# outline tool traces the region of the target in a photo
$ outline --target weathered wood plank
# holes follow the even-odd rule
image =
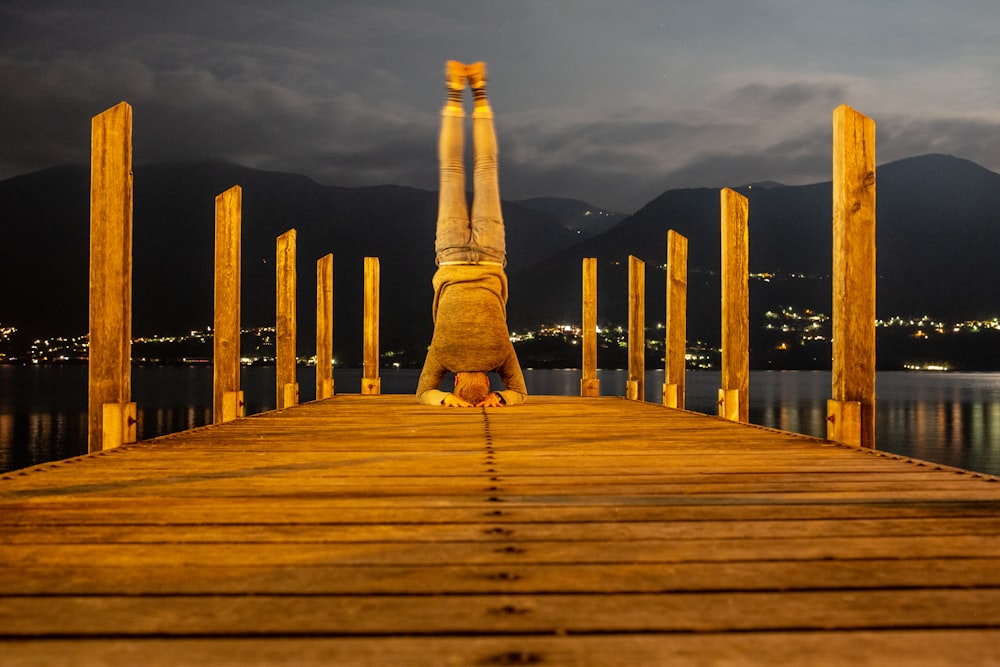
[[[824,665],[831,667],[866,665],[997,665],[993,647],[1000,638],[1000,630],[885,631],[768,632],[737,634],[649,634],[570,636],[414,637],[344,638],[296,637],[292,638],[146,639],[104,640],[87,644],[85,654],[77,641],[55,639],[0,642],[7,666],[18,667],[41,664],[173,666],[177,664],[307,664],[344,666],[403,665],[410,667],[438,667],[442,665],[571,665],[754,664],[814,667],[819,655]]]
[[[537,634],[755,631],[948,628],[1000,629],[1000,610],[995,589],[928,589],[922,590],[841,591],[758,593],[753,592],[706,595],[682,593],[582,596],[577,595],[359,596],[159,596],[152,598],[129,596],[64,596],[43,598],[17,597],[0,598],[0,627],[5,635],[25,637],[148,636],[218,635],[295,636],[415,635],[471,633],[528,633]]]
[[[0,570],[0,595],[72,595],[239,594],[251,590],[258,594],[314,595],[451,594],[551,593],[556,592],[580,594],[685,592],[865,590],[883,588],[997,588],[1000,583],[998,558],[952,558],[912,561],[892,558],[824,561],[766,561],[703,563],[540,563],[497,564],[479,563],[415,565],[311,565],[307,567],[277,567],[265,565],[231,565],[225,568],[192,568],[175,565],[114,567],[97,570],[77,564],[60,566],[35,566]]]
[[[957,637],[966,644],[951,654],[923,652],[921,658],[990,656],[1000,622],[1000,487],[993,478],[638,402],[617,399],[534,397],[522,407],[500,410],[442,410],[416,404],[412,397],[342,396],[0,476],[0,647],[7,661],[56,656],[70,648],[116,645],[131,659],[168,637],[200,660],[225,646],[241,652],[251,637],[262,655],[277,654],[287,640],[340,639],[314,646],[317,655],[374,655],[380,650],[404,663],[425,648],[435,660],[492,664],[556,661],[568,655],[617,659],[690,651],[713,663],[744,650],[753,659],[814,636],[825,656],[862,662]],[[739,642],[773,637],[761,651]],[[898,642],[865,642],[868,634]],[[633,649],[611,652],[618,641]]]

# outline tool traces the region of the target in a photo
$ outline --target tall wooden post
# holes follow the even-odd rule
[[[626,389],[626,399],[644,401],[645,349],[645,263],[633,256],[629,256],[629,309],[628,354],[629,358],[628,377]]]
[[[364,323],[363,376],[361,384],[361,394],[380,395],[379,355],[380,283],[380,265],[377,257],[364,257]]]
[[[90,214],[91,233],[90,238],[88,426],[88,448],[91,453],[136,440],[136,408],[131,399],[132,242],[133,208],[132,143],[132,107],[123,102],[92,118],[92,144]]]
[[[722,386],[719,392],[719,416],[736,421],[745,422],[749,420],[748,401],[749,367],[748,202],[747,198],[725,187],[721,192],[721,230],[722,248],[721,271],[722,301]]]
[[[215,202],[215,268],[213,345],[214,359],[213,382],[214,393],[213,408],[214,424],[222,423],[243,416],[243,393],[240,389],[240,363],[241,233],[242,189],[237,185],[216,196]]]
[[[296,229],[290,229],[277,238],[276,282],[277,286],[276,313],[276,402],[278,410],[298,404],[298,387],[296,379],[297,356],[296,345],[296,291],[297,287],[296,260]]]
[[[833,227],[832,398],[828,403],[828,439],[866,448],[875,448],[875,292],[876,270],[875,221],[875,121],[842,104],[833,112]]]
[[[666,346],[663,394],[663,404],[668,407],[684,409],[686,388],[686,330],[688,238],[672,230],[668,230],[667,239],[666,314]]]
[[[316,400],[332,397],[334,393],[333,362],[332,356],[333,344],[333,255],[329,254],[317,260],[316,311]]]
[[[600,396],[599,380],[597,376],[597,258],[584,258],[582,265],[582,357],[581,396]]]

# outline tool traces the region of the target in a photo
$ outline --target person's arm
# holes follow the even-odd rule
[[[493,393],[502,401],[501,405],[513,406],[523,403],[527,397],[527,390],[524,381],[523,374],[515,353],[512,351],[510,355],[505,362],[497,371],[506,389]]]
[[[421,403],[428,405],[438,405],[450,407],[474,407],[470,403],[449,392],[444,392],[439,389],[442,380],[447,371],[445,367],[439,363],[432,350],[428,350],[424,366],[418,381],[417,398]]]
[[[432,349],[428,349],[423,368],[419,377],[416,393],[419,402],[430,405],[442,405],[445,393],[439,390],[440,383],[447,371],[437,360]]]

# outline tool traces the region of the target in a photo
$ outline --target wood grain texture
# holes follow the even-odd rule
[[[103,449],[104,404],[124,406],[131,401],[132,246],[133,222],[132,106],[122,102],[92,118],[91,142],[89,310],[88,449],[93,452]],[[129,438],[117,433],[112,438],[117,442],[127,442]]]
[[[721,319],[722,363],[722,380],[720,395],[720,415],[745,423],[749,421],[749,288],[748,201],[746,197],[725,187],[720,193],[721,221],[721,263],[722,309]]]
[[[664,405],[684,409],[686,392],[686,342],[688,259],[688,238],[672,230],[667,231],[667,259],[666,302],[666,340],[664,385],[674,385],[672,401],[667,402],[665,390]]]
[[[226,395],[240,392],[241,271],[242,188],[237,185],[216,196],[215,203],[214,322],[213,331],[213,422],[220,423],[240,416],[239,406],[229,413],[226,408]]]
[[[297,333],[297,317],[296,304],[297,288],[296,243],[297,233],[295,229],[291,229],[278,236],[276,243],[276,404],[280,408],[295,406],[297,402],[297,390],[296,375],[297,353],[296,341]]]
[[[832,314],[832,399],[841,403],[860,402],[860,426],[851,433],[841,433],[844,442],[867,448],[875,447],[876,231],[875,121],[842,104],[833,113],[833,223]]]
[[[79,664],[276,663],[311,664],[660,664],[667,662],[755,664],[858,664],[991,664],[1000,632],[1000,484],[992,477],[622,398],[532,397],[524,406],[502,409],[448,409],[418,405],[411,396],[343,395],[0,476],[0,649],[7,665],[61,662]]]

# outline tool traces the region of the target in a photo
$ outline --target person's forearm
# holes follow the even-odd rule
[[[417,396],[420,403],[428,405],[442,405],[445,397],[449,393],[436,389],[430,389],[421,393]]]
[[[505,405],[511,406],[514,405],[518,405],[524,402],[527,396],[526,393],[521,393],[510,389],[506,389],[501,391],[495,392],[501,395],[504,401]]]

